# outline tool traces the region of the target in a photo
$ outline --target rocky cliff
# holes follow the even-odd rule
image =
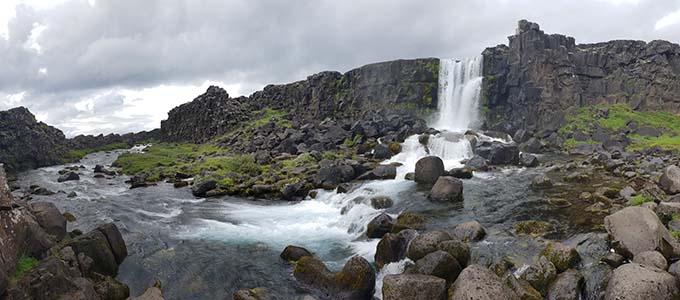
[[[18,107],[5,111],[0,111],[0,163],[5,163],[9,171],[18,171],[62,163],[69,159],[68,148],[65,136],[60,130],[43,123],[36,120],[33,114],[23,107]]]
[[[143,131],[136,133],[129,133],[121,135],[119,134],[111,134],[105,135],[101,134],[96,136],[92,135],[79,135],[68,140],[69,149],[96,149],[106,145],[117,144],[124,144],[131,147],[137,144],[146,142],[152,140],[156,140],[160,139],[160,129],[155,129],[150,131]]]
[[[222,88],[210,87],[207,92],[193,100],[170,111],[168,119],[162,122],[161,129],[165,139],[171,141],[180,141],[203,142],[231,131],[240,123],[251,119],[253,112],[267,108],[286,112],[287,118],[297,123],[309,121],[319,121],[329,118],[355,121],[377,112],[385,116],[389,114],[400,113],[414,114],[436,108],[439,66],[439,59],[430,58],[426,59],[399,60],[368,65],[349,71],[344,74],[337,72],[323,72],[310,76],[305,80],[283,85],[270,85],[248,97],[231,98]]]
[[[488,126],[508,132],[520,129],[536,130],[557,129],[570,109],[599,103],[625,103],[638,110],[665,110],[680,114],[680,46],[664,41],[653,41],[648,43],[641,41],[621,40],[592,44],[576,44],[574,38],[556,34],[545,34],[537,24],[523,20],[518,23],[517,33],[509,38],[509,46],[501,45],[484,50],[484,73],[483,96]]]

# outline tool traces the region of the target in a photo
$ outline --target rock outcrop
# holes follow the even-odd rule
[[[38,122],[33,114],[27,109],[23,107],[18,107],[5,111],[0,111],[0,163],[4,163],[9,173],[14,172],[41,167],[63,163],[69,157],[67,141],[64,135],[61,131],[42,122]]]
[[[520,129],[534,131],[559,128],[567,110],[573,108],[602,103],[625,103],[638,110],[663,110],[680,113],[680,87],[677,83],[680,78],[680,46],[666,41],[653,41],[648,43],[641,41],[621,40],[592,44],[576,44],[574,38],[556,34],[545,34],[537,24],[521,20],[515,35],[509,37],[509,44],[488,48],[483,52],[484,60],[483,70],[484,76],[482,100],[489,109],[486,115],[488,126],[510,132]]]
[[[425,113],[437,107],[439,60],[434,58],[425,59],[398,60],[367,65],[342,74],[338,72],[323,72],[310,76],[305,80],[283,85],[270,85],[248,97],[230,98],[226,91],[218,87],[211,86],[206,93],[189,102],[171,110],[168,119],[161,123],[161,129],[164,139],[171,141],[180,141],[203,142],[232,131],[239,123],[250,120],[254,111],[270,109],[286,112],[287,118],[295,123],[302,123],[312,121],[321,121],[327,118],[354,121],[363,120],[379,111],[380,115]],[[363,136],[371,136],[371,127]]]

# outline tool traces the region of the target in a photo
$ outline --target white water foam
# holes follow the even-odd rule
[[[462,60],[446,59],[441,59],[440,64],[439,83],[440,81],[439,94],[438,117],[433,126],[435,129],[458,132],[464,132],[469,128],[478,126],[478,109],[482,80],[482,56],[475,56],[477,57]]]

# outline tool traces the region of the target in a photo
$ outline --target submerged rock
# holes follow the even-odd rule
[[[519,234],[526,234],[534,236],[541,236],[554,230],[554,226],[550,223],[545,221],[535,220],[528,220],[524,221],[517,222],[514,226],[515,232]]]
[[[456,225],[453,229],[453,235],[458,238],[464,241],[477,241],[481,240],[486,236],[486,232],[483,226],[479,222],[475,221],[471,221],[463,223]]]
[[[394,219],[385,213],[381,213],[370,221],[367,226],[366,232],[367,238],[382,238],[386,234],[392,231],[392,228],[394,224]]]
[[[313,255],[310,251],[305,248],[297,246],[291,245],[289,245],[284,249],[280,255],[281,258],[286,261],[291,262],[295,262],[299,261],[302,257],[309,256],[313,256]]]
[[[533,178],[531,183],[531,187],[535,189],[543,189],[550,188],[554,185],[553,184],[551,179],[544,175],[540,175],[538,176]]]
[[[463,179],[471,179],[473,176],[473,171],[472,167],[468,166],[466,166],[459,168],[455,168],[448,171],[448,175],[456,178]]]
[[[79,175],[77,173],[73,172],[69,172],[67,173],[62,175],[56,180],[59,182],[72,181],[76,181],[80,179]]]

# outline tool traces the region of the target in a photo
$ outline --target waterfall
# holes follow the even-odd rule
[[[462,60],[446,59],[441,59],[440,62],[438,105],[439,114],[437,120],[432,124],[434,128],[441,130],[463,132],[470,128],[478,127],[478,109],[482,79],[482,56],[475,57]]]

